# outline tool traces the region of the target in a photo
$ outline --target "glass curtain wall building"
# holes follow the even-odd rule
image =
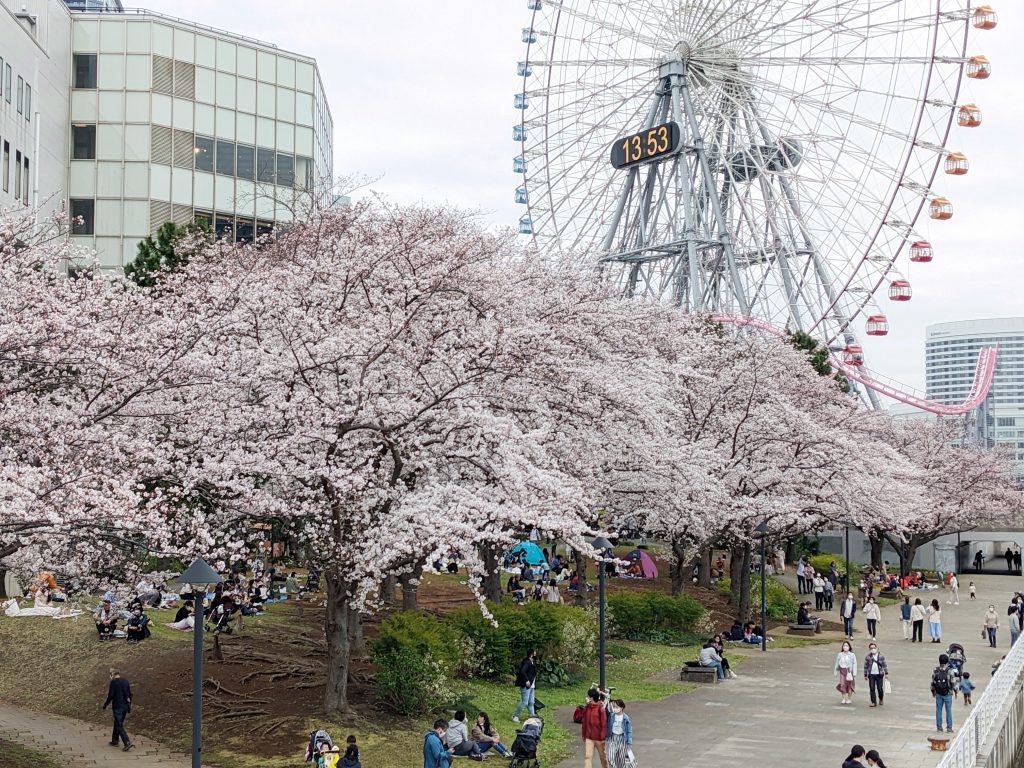
[[[104,269],[116,270],[135,257],[137,242],[168,220],[183,224],[195,220],[207,221],[220,237],[249,240],[311,205],[331,205],[333,123],[315,60],[282,50],[271,44],[147,11],[124,11],[117,0],[70,0],[65,4],[35,0],[39,11],[48,15],[46,40],[39,40],[39,22],[29,24],[16,18],[0,18],[0,40],[8,41],[7,26],[25,40],[18,71],[38,72],[38,59],[50,61],[54,74],[46,93],[47,113],[33,136],[31,127],[14,132],[22,177],[31,175],[32,148],[37,145],[54,155],[28,195],[19,183],[19,196],[5,194],[0,201],[53,208],[63,202],[74,219],[72,231],[75,242],[95,250]],[[0,94],[0,131],[5,130],[6,114]],[[41,88],[26,80],[22,88]]]

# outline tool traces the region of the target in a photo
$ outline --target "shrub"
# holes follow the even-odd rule
[[[813,567],[815,571],[827,575],[829,571],[829,565],[834,562],[840,575],[845,575],[845,559],[843,555],[830,554],[826,553],[813,556],[805,560]],[[864,566],[851,560],[850,565],[851,571],[855,574],[859,574]]]
[[[447,626],[432,616],[415,612],[401,612],[393,615],[381,623],[378,636],[371,644],[376,671],[377,698],[400,714],[408,716],[421,716],[452,701],[454,694],[448,683],[455,669],[453,649],[457,647],[455,633]]]
[[[690,633],[704,614],[704,609],[696,600],[688,596],[673,597],[656,592],[639,593],[622,591],[609,596],[607,603],[610,621],[610,634],[623,638],[635,640],[661,641],[677,639]]]
[[[794,620],[799,606],[798,598],[784,584],[773,577],[769,577],[766,581],[766,599],[768,616],[777,619],[789,618]],[[755,578],[752,574],[751,585],[751,606],[758,616],[760,612],[760,594],[759,577]],[[720,580],[717,587],[722,594],[729,595],[731,587],[730,579],[726,577]]]

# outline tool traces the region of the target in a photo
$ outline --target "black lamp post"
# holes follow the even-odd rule
[[[766,540],[769,529],[766,521],[762,521],[754,530],[760,534],[760,555],[761,561],[760,565],[761,587],[761,604],[762,652],[766,652],[767,648],[767,628],[766,617],[767,613],[766,604]]]
[[[850,593],[850,546],[849,542],[850,528],[849,524],[845,524],[845,573],[844,575],[845,587],[848,594]]]
[[[192,702],[192,768],[201,768],[202,686],[202,650],[205,597],[209,587],[222,582],[223,578],[201,558],[198,558],[174,581],[191,585],[193,589],[194,615],[193,691]],[[202,591],[197,593],[197,584]]]
[[[598,647],[599,663],[599,686],[601,691],[605,691],[606,683],[605,650],[605,565],[604,561],[598,561],[599,572],[598,576],[599,586],[599,643]],[[592,547],[603,557],[613,546],[609,540],[602,536],[598,536],[591,543]]]

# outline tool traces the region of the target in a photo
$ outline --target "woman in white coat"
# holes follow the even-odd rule
[[[866,620],[867,626],[867,630],[870,640],[876,640],[877,625],[881,618],[879,606],[876,603],[874,597],[869,597],[863,609],[863,614]]]
[[[852,645],[847,641],[843,641],[841,650],[837,655],[833,674],[839,679],[835,689],[841,693],[841,705],[851,704],[851,698],[854,692],[857,673],[857,659],[852,650]]]

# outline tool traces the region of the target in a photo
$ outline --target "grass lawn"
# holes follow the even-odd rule
[[[60,768],[60,764],[54,761],[44,753],[24,747],[15,743],[0,739],[0,768]]]

